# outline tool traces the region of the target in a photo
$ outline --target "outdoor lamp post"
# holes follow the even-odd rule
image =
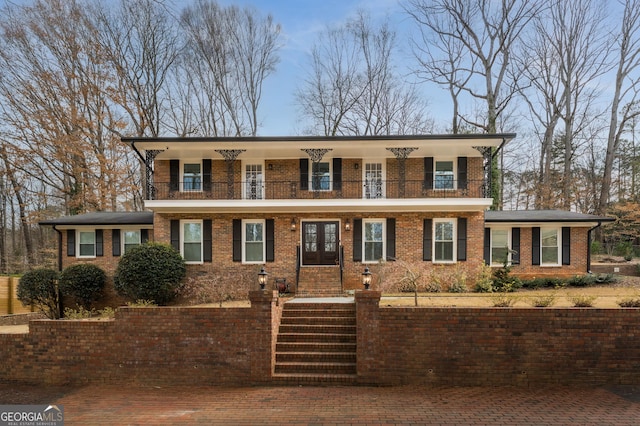
[[[265,286],[267,282],[267,278],[268,274],[265,270],[263,266],[258,274],[258,284],[260,285],[260,289],[263,290],[265,289]]]
[[[372,275],[368,267],[365,267],[364,271],[362,274],[362,282],[364,286],[365,290],[368,290],[370,286],[372,278]]]

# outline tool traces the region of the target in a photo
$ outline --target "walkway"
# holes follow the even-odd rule
[[[565,387],[538,389],[504,388],[433,388],[412,386],[390,387],[245,387],[237,388],[215,387],[173,388],[93,385],[74,389],[13,387],[6,384],[0,385],[0,404],[12,403],[35,404],[58,404],[64,407],[66,425],[171,425],[182,424],[253,425],[525,425],[635,425],[640,417],[640,386],[603,389],[576,389]]]

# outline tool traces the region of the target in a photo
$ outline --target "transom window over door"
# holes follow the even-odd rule
[[[262,164],[246,164],[245,169],[245,199],[263,199],[263,168]]]
[[[383,176],[382,163],[365,163],[365,186],[364,197],[367,199],[373,199],[384,198],[383,189]]]

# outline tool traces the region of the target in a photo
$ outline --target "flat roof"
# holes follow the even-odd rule
[[[558,210],[516,210],[512,211],[485,211],[485,223],[514,222],[610,222],[616,219],[609,217]]]
[[[95,212],[77,215],[66,216],[58,218],[44,220],[39,222],[40,225],[128,225],[153,225],[153,212],[144,211],[142,212]]]

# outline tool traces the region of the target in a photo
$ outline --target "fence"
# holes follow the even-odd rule
[[[34,312],[30,306],[25,306],[17,299],[17,290],[20,278],[18,277],[0,276],[0,315],[15,314]]]

